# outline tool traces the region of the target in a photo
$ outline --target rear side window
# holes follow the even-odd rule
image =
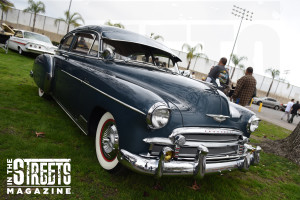
[[[23,38],[23,35],[21,31],[17,31],[15,34],[15,37]]]
[[[96,36],[96,35],[89,33],[79,33],[77,34],[76,35],[76,41],[73,48],[72,47],[72,52],[78,53],[80,54],[94,56],[98,56],[99,44],[99,42]]]
[[[60,49],[68,51],[71,45],[72,41],[74,37],[73,35],[70,36],[64,39],[61,45],[61,48]]]

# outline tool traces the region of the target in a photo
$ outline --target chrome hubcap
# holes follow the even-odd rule
[[[117,129],[115,125],[113,124],[109,124],[103,133],[101,141],[103,152],[105,157],[109,159],[113,159],[117,156],[118,150],[119,139]]]

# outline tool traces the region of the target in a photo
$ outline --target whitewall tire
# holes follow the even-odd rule
[[[109,170],[109,171],[114,169],[117,167],[118,163],[117,155],[119,150],[119,139],[117,130],[116,123],[111,113],[107,112],[101,117],[101,118],[98,124],[96,132],[95,143],[97,157],[100,164],[104,169]]]
[[[44,91],[40,88],[38,88],[38,93],[39,97],[43,97],[45,95]]]

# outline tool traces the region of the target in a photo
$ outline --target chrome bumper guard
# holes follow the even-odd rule
[[[247,170],[251,164],[258,164],[259,162],[261,148],[258,146],[255,148],[250,145],[245,144],[246,149],[245,154],[241,155],[238,160],[232,161],[223,162],[215,163],[206,163],[206,156],[209,150],[203,145],[198,146],[196,159],[193,161],[179,161],[175,160],[165,161],[166,152],[168,147],[165,147],[161,152],[159,158],[146,158],[131,153],[123,149],[119,150],[118,158],[119,162],[128,168],[134,171],[145,174],[153,175],[159,178],[164,175],[191,175],[197,178],[201,178],[207,173],[220,172],[228,170],[237,169],[243,169]]]

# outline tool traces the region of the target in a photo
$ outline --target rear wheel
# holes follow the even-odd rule
[[[120,167],[117,157],[119,149],[119,138],[116,123],[114,118],[111,113],[107,112],[101,117],[99,121],[96,132],[95,142],[96,152],[99,163],[102,167],[110,172],[115,172],[119,171]]]
[[[279,110],[279,106],[275,106],[274,108],[275,110]]]
[[[261,105],[259,104],[263,102],[259,101],[258,100],[257,105]]]

